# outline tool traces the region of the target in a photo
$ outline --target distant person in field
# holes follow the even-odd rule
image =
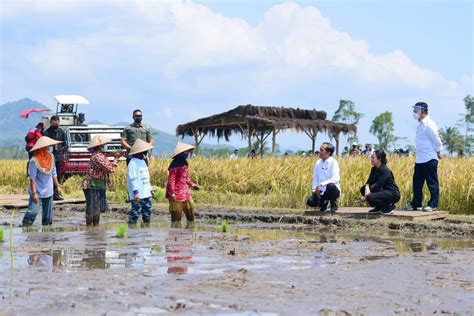
[[[37,124],[35,128],[30,129],[25,137],[26,147],[25,145],[25,149],[27,152],[29,157],[29,161],[33,156],[33,152],[30,152],[30,151],[39,139],[39,138],[43,136],[43,130],[44,124],[41,122]],[[28,160],[26,167],[26,174],[28,177],[28,166],[29,162]]]
[[[421,209],[423,200],[423,187],[426,180],[430,195],[430,199],[427,204],[422,211],[429,212],[433,211],[438,208],[439,196],[439,185],[437,169],[438,169],[438,161],[443,157],[441,153],[442,147],[442,143],[438,133],[438,128],[435,122],[428,116],[428,105],[424,102],[418,102],[413,107],[413,118],[419,122],[416,132],[416,158],[413,179],[413,198],[411,202],[406,205],[405,210],[417,210]]]
[[[396,207],[395,205],[400,199],[400,194],[398,186],[397,187],[392,171],[387,166],[387,162],[386,153],[382,150],[376,150],[371,157],[372,168],[368,179],[360,191],[362,195],[361,201],[367,201],[373,208],[368,212],[374,214],[381,213],[387,215],[393,213]]]
[[[352,156],[360,156],[362,153],[357,142],[354,142],[352,145],[351,150],[350,148],[349,155]]]
[[[233,160],[237,160],[238,158],[238,149],[235,149],[233,153],[230,155],[230,159]]]
[[[254,159],[256,157],[256,153],[255,149],[252,149],[248,154],[248,156],[247,154],[248,159]]]
[[[121,144],[127,151],[129,153],[136,140],[140,139],[148,143],[152,146],[154,146],[154,139],[152,131],[150,126],[142,124],[142,111],[138,109],[133,111],[133,116],[134,123],[130,124],[131,125],[125,127],[121,134]],[[145,161],[148,165],[148,158],[146,154]],[[129,156],[127,159],[127,166],[131,158]]]
[[[60,183],[62,179],[62,163],[64,155],[68,149],[66,133],[63,129],[59,127],[60,122],[60,118],[56,115],[55,115],[50,118],[50,126],[44,133],[44,135],[49,137],[52,139],[61,142],[53,147],[53,153],[55,160],[55,164],[57,173],[57,177]],[[63,200],[63,197],[55,190],[53,200]]]
[[[31,128],[28,132],[26,136],[25,135],[26,146],[25,148],[28,153],[30,160],[33,156],[33,153],[31,152],[30,151],[36,143],[43,135],[43,130],[44,124],[41,122],[37,124],[35,128]]]
[[[369,143],[365,144],[365,148],[363,152],[362,151],[363,155],[364,155],[368,157],[371,157],[374,152],[373,147],[372,149],[372,144],[367,144]]]
[[[127,177],[127,186],[129,195],[129,199],[131,203],[131,211],[128,220],[128,224],[135,225],[141,216],[144,224],[149,226],[151,219],[151,215],[153,211],[152,200],[152,189],[149,170],[145,160],[146,154],[154,147],[150,144],[140,139],[137,139],[131,148],[129,153],[130,159],[128,166]]]
[[[307,205],[311,207],[320,207],[320,211],[323,212],[327,210],[329,203],[331,212],[338,212],[337,200],[339,197],[341,192],[340,183],[340,171],[338,163],[332,156],[335,150],[334,146],[328,142],[324,142],[321,146],[319,152],[319,158],[315,164],[313,172],[312,189],[313,195],[307,200]]]
[[[199,190],[199,186],[192,181],[189,177],[188,164],[187,160],[188,156],[193,150],[194,146],[184,143],[178,142],[173,153],[173,159],[168,169],[169,173],[166,191],[166,197],[169,201],[169,210],[171,215],[172,227],[181,227],[182,212],[186,217],[188,226],[192,225],[194,221],[194,205],[189,188],[196,190]]]
[[[104,146],[112,140],[102,135],[98,135],[93,137],[88,146],[88,150],[92,153],[89,163],[88,169],[83,178],[82,186],[86,201],[86,209],[85,213],[86,223],[87,226],[98,226],[100,222],[100,214],[106,211],[107,207],[106,188],[111,185],[110,175],[116,170],[117,164],[121,153],[118,151],[113,162],[109,161],[109,160],[104,152]]]
[[[29,200],[28,209],[24,216],[22,223],[23,227],[31,226],[34,222],[40,207],[42,208],[42,225],[51,225],[53,220],[53,203],[54,187],[57,193],[61,191],[57,176],[54,157],[47,149],[61,143],[46,136],[42,136],[36,143],[30,151],[34,154],[30,161],[28,174],[30,179],[30,183],[28,190],[30,196]]]

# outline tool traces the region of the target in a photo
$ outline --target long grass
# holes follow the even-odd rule
[[[269,207],[304,209],[306,200],[310,194],[312,174],[315,158],[300,157],[270,158],[252,160],[242,159],[234,161],[224,158],[193,158],[189,160],[190,177],[202,186],[202,190],[193,192],[194,202],[224,206]],[[440,208],[454,214],[474,214],[474,157],[446,158],[440,161],[438,172],[440,183]],[[365,157],[339,157],[341,176],[342,195],[340,199],[340,206],[356,206],[355,201],[359,196],[359,189],[367,179],[371,167],[369,159]],[[25,161],[0,161],[0,194],[25,194],[28,182],[24,174]],[[412,198],[412,179],[414,164],[414,157],[406,157],[390,156],[388,166],[393,171],[402,196],[398,206],[403,206]],[[106,194],[111,202],[122,202],[126,200],[126,166],[122,163],[113,176],[113,185]],[[162,188],[166,187],[167,171],[170,160],[150,160],[150,170],[153,185]],[[66,196],[82,196],[80,185],[82,178],[77,175],[68,179],[63,186],[63,191]],[[425,205],[429,195],[425,185]]]

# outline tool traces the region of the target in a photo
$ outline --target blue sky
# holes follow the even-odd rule
[[[463,109],[462,97],[473,93],[473,1],[249,1],[51,1],[2,0],[1,10],[1,104],[28,96],[52,107],[52,96],[59,94],[81,94],[92,102],[85,110],[89,119],[113,122],[129,120],[131,109],[142,108],[147,122],[157,128],[172,133],[178,124],[231,109],[240,104],[275,105],[325,110],[331,118],[341,98],[355,101],[356,109],[366,114],[359,125],[359,137],[362,142],[376,142],[375,137],[369,134],[370,123],[375,116],[385,111],[393,112],[397,135],[413,140],[416,123],[411,117],[410,106],[420,100],[428,101],[433,117],[440,127],[454,125]],[[286,132],[276,140],[285,148],[311,146],[305,135]],[[234,145],[240,145],[238,137],[232,140]]]

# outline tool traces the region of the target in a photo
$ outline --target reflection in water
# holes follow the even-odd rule
[[[38,253],[31,254],[28,258],[28,265],[31,266],[40,268],[44,270],[52,271],[56,268],[60,268],[66,266],[66,261],[63,250],[57,250],[55,251],[45,251]]]
[[[166,259],[168,264],[167,274],[188,274],[188,266],[192,261],[192,229],[171,229],[166,240],[165,250],[166,252]]]

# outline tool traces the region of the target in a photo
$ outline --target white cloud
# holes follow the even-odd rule
[[[242,19],[226,17],[213,12],[205,6],[191,2],[169,1],[162,2],[132,1],[105,2],[100,4],[113,6],[119,16],[126,14],[129,23],[123,23],[121,18],[107,17],[102,29],[72,38],[67,37],[46,39],[39,47],[32,47],[30,62],[39,67],[48,75],[59,75],[73,72],[96,76],[112,68],[137,69],[175,80],[191,71],[205,70],[218,72],[225,68],[227,72],[239,74],[243,72],[253,81],[255,86],[277,85],[280,77],[282,86],[292,81],[324,80],[329,77],[339,76],[366,86],[396,86],[400,85],[418,88],[428,88],[440,85],[454,85],[435,72],[418,66],[400,50],[381,55],[372,54],[366,42],[352,39],[350,34],[333,29],[329,21],[315,7],[303,7],[293,3],[286,3],[272,7],[256,27],[252,27]],[[66,2],[70,5],[39,5],[34,1],[29,10],[37,10],[41,14],[63,10],[73,11],[75,5],[80,7],[82,2]],[[7,1],[7,7],[16,7],[17,14],[20,6]]]

